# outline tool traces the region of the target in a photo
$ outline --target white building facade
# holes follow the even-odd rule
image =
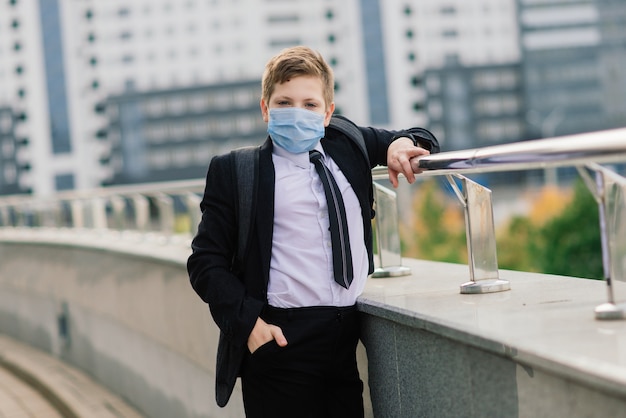
[[[22,189],[41,196],[65,189],[86,189],[105,184],[114,174],[110,164],[111,140],[101,133],[106,121],[105,113],[99,106],[109,97],[123,94],[260,79],[266,61],[283,47],[304,44],[322,52],[335,70],[337,110],[361,124],[398,128],[427,124],[423,76],[424,69],[441,66],[453,58],[466,65],[512,62],[520,59],[514,1],[510,0],[403,0],[329,0],[314,2],[299,0],[188,0],[181,1],[127,0],[11,0],[0,3],[0,107],[9,107],[22,118],[15,125],[15,134],[20,145],[17,154],[19,182]]]

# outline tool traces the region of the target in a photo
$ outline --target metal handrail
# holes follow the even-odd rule
[[[608,290],[608,302],[597,307],[595,311],[597,319],[626,319],[626,303],[615,303],[613,279],[625,281],[624,273],[626,262],[626,253],[623,249],[626,238],[623,233],[626,228],[626,179],[599,164],[626,163],[626,127],[610,130],[498,145],[488,147],[441,153],[417,158],[423,176],[446,176],[465,210],[468,251],[471,274],[471,281],[461,286],[461,293],[482,293],[507,290],[511,287],[497,277],[497,267],[481,271],[485,278],[478,280],[474,277],[474,269],[482,265],[492,266],[495,258],[495,238],[491,208],[485,210],[485,201],[490,200],[490,191],[466,178],[461,174],[540,169],[575,166],[599,204],[603,267]],[[493,251],[478,255],[473,247],[483,248],[493,246]],[[461,192],[452,176],[462,179],[465,191]],[[376,178],[382,178],[384,168],[377,168]],[[591,170],[595,175],[594,179],[588,174]],[[474,199],[472,195],[482,196]],[[474,245],[477,240],[481,245]],[[481,231],[477,236],[476,229]]]
[[[496,145],[482,148],[440,153],[419,158],[419,166],[425,170],[427,175],[430,171],[437,171],[438,175],[449,173],[457,173],[528,170],[555,167],[583,165],[592,162],[599,163],[626,162],[626,128],[616,129],[537,140],[525,141],[508,144]]]
[[[626,318],[626,307],[614,302],[610,279],[626,280],[619,276],[624,269],[611,266],[626,265],[626,255],[619,250],[625,245],[614,245],[614,241],[626,239],[610,235],[612,228],[622,234],[626,220],[626,180],[598,164],[626,162],[626,128],[609,130],[442,153],[419,157],[413,162],[424,170],[419,176],[446,176],[465,212],[470,281],[461,285],[461,293],[483,293],[510,290],[509,283],[498,278],[492,205],[490,190],[466,178],[463,174],[539,169],[570,166],[576,167],[593,193],[600,208],[603,258],[609,294],[609,310],[605,305],[595,316],[599,318]],[[204,179],[107,187],[97,189],[60,192],[48,197],[8,196],[0,198],[0,226],[66,226],[71,228],[156,230],[168,234],[174,234],[174,217],[182,213],[190,220],[186,233],[193,234],[199,220],[198,205],[205,186]],[[380,248],[378,252],[394,262],[380,260],[383,273],[377,277],[407,273],[399,264],[399,232],[397,223],[382,222],[381,217],[393,218],[397,208],[395,192],[376,184],[377,200],[387,202],[378,208],[379,219],[376,224],[380,242],[386,242],[387,248]],[[386,167],[377,167],[372,170],[374,180],[388,179]],[[585,173],[595,172],[595,180]]]
[[[443,152],[418,158],[420,168],[424,170],[419,176],[439,176],[449,174],[462,174],[526,170],[583,165],[593,162],[601,164],[620,162],[626,162],[626,128],[601,131],[543,139],[531,140],[471,149]],[[373,169],[373,175],[375,179],[384,179],[388,176],[386,167],[378,166]]]

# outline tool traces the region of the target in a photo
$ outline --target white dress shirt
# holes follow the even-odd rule
[[[341,191],[346,209],[354,272],[354,278],[349,288],[345,289],[336,283],[333,278],[332,249],[326,198],[321,181],[307,153],[292,154],[277,146],[273,147],[273,161],[275,169],[274,225],[268,291],[268,301],[271,306],[283,308],[314,306],[349,306],[354,304],[364,288],[368,273],[368,256],[364,241],[363,223],[360,206],[357,197],[348,181],[333,160],[324,153],[320,143],[314,148],[322,153],[324,162],[332,173]]]

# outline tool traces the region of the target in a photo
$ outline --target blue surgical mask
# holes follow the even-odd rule
[[[318,142],[325,134],[325,115],[309,110],[293,107],[287,108],[274,108],[269,110],[268,132],[275,145],[279,146],[287,151],[295,154],[300,153],[307,152],[315,148]]]

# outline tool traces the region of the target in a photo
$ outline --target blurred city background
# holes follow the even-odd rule
[[[414,126],[426,127],[439,138],[444,151],[456,150],[615,128],[626,124],[626,0],[327,0],[314,2],[298,0],[2,0],[0,4],[0,195],[27,194],[46,196],[62,190],[86,190],[104,186],[204,178],[211,156],[239,146],[262,143],[267,133],[259,109],[261,75],[267,59],[285,47],[303,43],[321,52],[335,70],[337,111],[360,124],[397,129]],[[576,195],[572,186],[575,169],[553,169],[481,175],[477,181],[498,189],[503,199],[495,202],[496,220],[506,219],[504,237],[511,237],[511,227],[529,235],[531,229],[562,213]],[[429,193],[429,187],[422,187],[401,198],[402,221],[411,227],[404,241],[408,255],[462,262],[448,254],[464,254],[462,210],[442,202],[439,209],[436,195],[427,202],[417,192]],[[438,234],[452,234],[461,246],[437,249]],[[428,211],[446,217],[438,220],[442,231],[424,230]],[[503,266],[535,271],[533,266],[507,265]],[[519,248],[513,248],[514,261],[520,263]],[[532,190],[531,204],[526,201],[525,190]],[[593,214],[588,223],[597,228]]]

